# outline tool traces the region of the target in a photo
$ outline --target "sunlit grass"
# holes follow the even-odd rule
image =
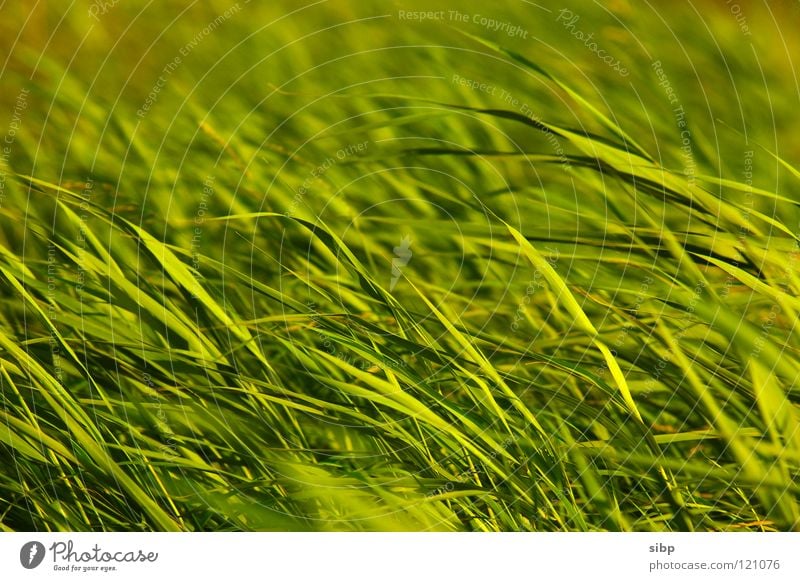
[[[14,67],[2,75],[31,90],[4,172],[0,258],[0,527],[7,530],[791,530],[800,527],[797,313],[800,308],[798,169],[775,142],[787,139],[758,112],[766,96],[745,70],[751,54],[722,21],[717,33],[748,117],[737,125],[739,103],[714,97],[711,120],[684,72],[692,64],[659,32],[659,15],[618,3],[618,12],[647,43],[648,58],[629,47],[630,80],[599,61],[551,16],[511,8],[504,17],[541,35],[535,45],[448,23],[429,28],[386,19],[322,32],[300,44],[288,44],[305,33],[331,26],[332,8],[265,26],[289,7],[243,7],[181,61],[144,115],[138,115],[164,65],[227,5],[220,3],[178,20],[151,50],[139,39],[109,53],[124,64],[119,70],[78,59],[74,68],[50,49],[38,63],[34,41],[14,47]],[[715,54],[712,39],[694,34],[699,22],[677,12],[671,20],[692,60]],[[121,3],[104,16],[109,31],[135,20],[135,11]],[[792,109],[781,82],[769,80],[774,116]],[[586,30],[613,26],[606,13],[578,7]],[[623,29],[609,29],[598,38],[624,56]],[[677,115],[663,87],[664,77],[681,100]],[[475,90],[452,80],[455,74],[488,85]],[[83,15],[73,11],[64,25],[81,31]],[[114,46],[97,28],[88,45]],[[708,67],[709,83],[720,80],[721,64]],[[371,5],[361,17],[395,10]],[[652,64],[657,58],[668,76],[657,77]],[[33,81],[17,70],[37,66]],[[545,48],[555,41],[570,57]]]

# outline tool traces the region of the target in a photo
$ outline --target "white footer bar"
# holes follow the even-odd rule
[[[166,579],[181,581],[180,575],[197,575],[201,579],[226,579],[378,581],[409,580],[463,581],[581,579],[626,581],[647,579],[760,580],[800,580],[800,533],[338,533],[52,533],[0,533],[0,579],[18,580],[59,579],[147,580]]]

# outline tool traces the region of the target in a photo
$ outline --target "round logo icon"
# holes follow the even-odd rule
[[[23,567],[27,569],[34,569],[41,564],[45,556],[46,551],[44,545],[37,541],[31,541],[23,545],[20,552],[20,561]]]

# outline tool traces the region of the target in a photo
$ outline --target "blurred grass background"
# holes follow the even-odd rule
[[[789,2],[503,4],[395,2],[270,2],[138,3],[2,4],[3,158],[0,342],[2,392],[0,527],[13,530],[795,530],[798,525],[797,333],[798,145],[796,138],[798,6]],[[439,20],[419,22],[400,12],[443,11]],[[629,72],[623,76],[597,56],[599,49]],[[481,26],[482,16],[509,27]]]

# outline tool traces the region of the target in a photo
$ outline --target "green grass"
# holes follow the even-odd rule
[[[526,39],[471,22],[415,22],[398,18],[412,3],[244,4],[219,18],[232,5],[219,0],[183,10],[121,2],[91,20],[86,2],[65,13],[2,5],[4,137],[14,135],[0,166],[0,530],[356,530],[529,531],[800,530],[800,358],[797,323],[800,306],[800,154],[795,137],[798,90],[792,54],[798,9],[745,3],[749,37],[726,7],[645,9],[636,3],[575,4],[572,30],[556,10],[509,2],[501,11],[481,4],[457,9],[523,27]],[[574,31],[593,32],[600,48],[626,64],[626,77],[601,60]]]

